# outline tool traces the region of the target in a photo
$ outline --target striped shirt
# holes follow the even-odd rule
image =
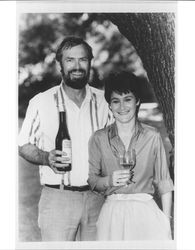
[[[29,104],[19,137],[19,145],[21,146],[27,143],[30,143],[35,145],[42,150],[49,152],[55,148],[55,140],[59,126],[59,111],[66,110],[67,123],[72,145],[72,170],[70,174],[71,181],[71,185],[77,186],[86,185],[88,176],[88,140],[93,132],[108,125],[112,122],[112,117],[109,110],[108,105],[104,98],[104,91],[96,89],[87,85],[86,88],[86,95],[80,108],[67,96],[61,84],[61,85],[52,88],[42,93],[40,93],[30,100]],[[67,183],[67,175],[55,174],[51,168],[47,166],[40,166],[40,178],[41,184],[60,184],[63,178],[66,185]]]

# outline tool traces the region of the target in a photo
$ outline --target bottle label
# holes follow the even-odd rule
[[[71,149],[71,141],[66,139],[65,138],[62,142],[62,151],[66,153],[68,155],[64,156],[70,158],[69,162],[68,160],[67,163],[71,163],[71,156],[72,158]]]

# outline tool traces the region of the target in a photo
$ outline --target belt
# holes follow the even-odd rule
[[[89,186],[90,185],[78,186],[69,186],[63,185],[63,189],[65,190],[76,191],[82,192],[83,191],[88,191],[90,189]],[[60,185],[53,185],[45,184],[46,187],[48,187],[56,189],[60,189]]]

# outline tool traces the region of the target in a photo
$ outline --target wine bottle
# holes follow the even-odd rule
[[[62,113],[60,110],[59,115],[59,127],[55,142],[55,144],[56,150],[60,150],[66,153],[68,155],[64,156],[70,158],[70,160],[67,162],[68,166],[64,168],[58,167],[57,170],[60,171],[71,171],[72,167],[71,160],[72,151],[71,148],[71,141],[67,126],[66,118],[66,114],[63,110]]]

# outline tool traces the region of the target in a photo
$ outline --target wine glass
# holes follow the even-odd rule
[[[129,151],[126,151],[122,154],[124,155],[119,155],[120,161],[120,165],[125,169],[129,169],[130,173],[130,178],[127,182],[127,187],[128,185],[128,184],[135,183],[133,180],[134,175],[134,171],[133,170],[135,166],[136,162],[136,156],[135,149],[133,149]]]

